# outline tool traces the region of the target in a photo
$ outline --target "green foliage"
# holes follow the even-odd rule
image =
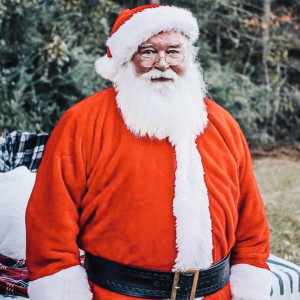
[[[225,67],[221,67],[219,63],[214,66],[212,65],[206,73],[207,83],[210,88],[210,93],[212,98],[231,113],[239,123],[245,135],[250,139],[252,143],[268,143],[273,142],[272,136],[268,134],[266,126],[268,119],[268,114],[269,110],[268,103],[265,99],[268,92],[263,86],[257,86],[251,82],[247,76],[237,73],[227,65]]]
[[[88,95],[106,87],[107,83],[98,76],[94,70],[94,62],[96,58],[104,53],[106,39],[109,32],[109,24],[116,16],[120,10],[119,6],[108,0],[92,1],[75,0],[71,1],[47,0],[6,0],[1,2],[0,11],[1,22],[0,51],[1,60],[0,65],[1,86],[0,93],[1,104],[0,123],[0,131],[19,129],[34,131],[51,131],[63,112],[74,103]]]
[[[240,124],[250,143],[264,143],[286,141],[300,141],[300,64],[298,58],[300,54],[300,20],[297,14],[300,9],[299,1],[272,0],[269,14],[266,9],[267,0],[255,0],[250,2],[245,0],[162,0],[161,3],[185,7],[193,11],[200,24],[200,38],[198,44],[200,50],[199,59],[205,75],[212,98],[230,111]],[[151,1],[97,0],[1,0],[0,7],[0,131],[18,129],[50,132],[63,112],[77,101],[107,86],[108,82],[100,78],[94,70],[94,61],[106,51],[105,43],[111,27],[117,15],[121,9],[120,4],[131,7],[135,3],[145,4]]]

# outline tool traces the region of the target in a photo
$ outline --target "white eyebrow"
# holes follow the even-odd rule
[[[172,44],[167,47],[174,48],[179,48],[183,46],[184,45],[180,43],[178,44]]]
[[[171,44],[167,46],[170,48],[178,48],[183,47],[183,44],[181,43],[177,43],[179,44]],[[143,48],[154,47],[153,44],[142,44],[137,48]]]
[[[153,44],[142,44],[138,47],[141,48],[153,47]]]

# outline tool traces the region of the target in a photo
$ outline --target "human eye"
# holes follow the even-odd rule
[[[173,49],[172,49],[168,51],[168,54],[180,54],[180,51]]]
[[[141,54],[145,56],[150,56],[154,54],[155,53],[154,50],[150,49],[144,49],[146,50],[142,50]]]
[[[181,56],[183,54],[177,49],[171,49],[167,51],[167,54],[168,56],[176,58]]]

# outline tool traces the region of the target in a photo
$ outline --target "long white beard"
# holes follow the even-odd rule
[[[184,271],[190,269],[206,269],[212,264],[212,244],[211,223],[208,197],[201,158],[195,142],[198,135],[203,133],[208,121],[204,97],[206,89],[201,72],[196,64],[190,63],[184,76],[177,76],[173,71],[163,72],[148,72],[137,78],[134,73],[132,64],[125,66],[117,76],[115,84],[117,92],[117,104],[120,109],[126,125],[130,131],[139,136],[148,136],[162,140],[168,138],[175,149],[177,168],[175,174],[175,186],[173,204],[173,212],[176,219],[176,245],[178,253],[173,268]],[[173,78],[173,82],[150,82],[153,77],[164,77]]]
[[[117,104],[121,111],[125,122],[128,128],[135,134],[141,136],[149,135],[158,139],[164,139],[168,137],[172,144],[184,137],[195,137],[203,131],[207,123],[207,114],[203,98],[204,98],[206,90],[202,75],[196,64],[190,63],[184,76],[179,76],[170,69],[164,72],[157,71],[145,73],[141,77],[137,78],[134,73],[133,69],[133,65],[130,63],[121,70],[116,79],[115,86],[118,92],[117,97]],[[156,78],[161,76],[174,78],[172,82],[152,82],[150,78]]]

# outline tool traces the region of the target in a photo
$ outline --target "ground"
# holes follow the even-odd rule
[[[300,265],[300,145],[281,145],[276,147],[261,148],[251,149],[253,161],[254,170],[262,197],[265,204],[268,219],[270,227],[271,237],[270,241],[271,247],[271,253]]]
[[[300,162],[300,144],[281,144],[276,146],[270,145],[266,146],[262,146],[251,149],[251,154],[253,159],[270,158]]]

